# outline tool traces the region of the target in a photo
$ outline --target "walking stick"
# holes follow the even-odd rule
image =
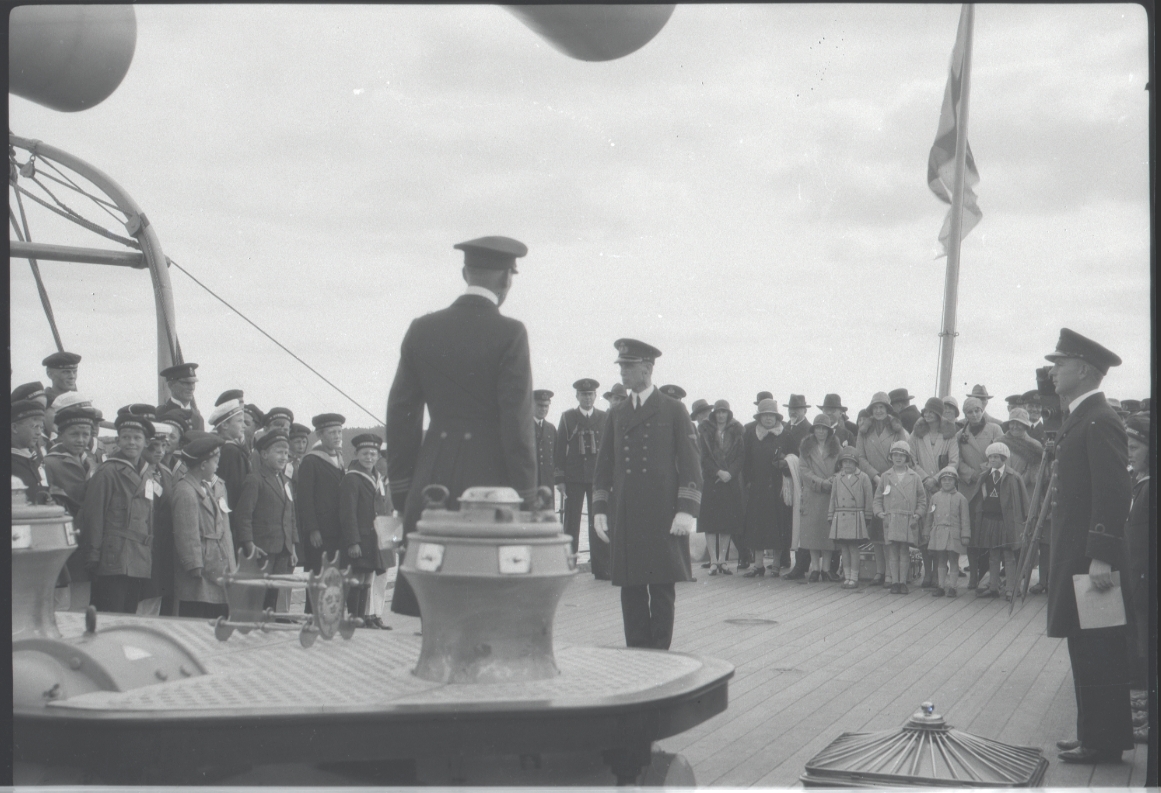
[[[1033,548],[1037,547],[1042,531],[1050,500],[1053,496],[1057,480],[1056,463],[1054,459],[1051,464],[1049,480],[1037,511],[1035,527],[1031,536],[1025,543],[1021,553],[1018,583],[1020,587],[1021,605],[1026,598],[1032,568]],[[1013,597],[1009,609],[1009,616],[1013,613],[1015,598]],[[1039,487],[1040,480],[1036,483]]]

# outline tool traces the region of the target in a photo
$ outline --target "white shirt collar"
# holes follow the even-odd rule
[[[1069,412],[1071,413],[1077,409],[1082,402],[1091,396],[1098,393],[1102,393],[1101,389],[1097,388],[1089,391],[1079,396],[1069,403]]]
[[[13,454],[24,457],[30,459],[34,457],[33,453],[30,449],[10,447]]]
[[[191,403],[183,403],[181,402],[171,395],[170,400],[173,404],[177,405],[181,408],[187,410],[191,410]]]
[[[578,407],[578,411],[583,414],[586,418],[591,417],[593,412],[594,408],[584,409]]]
[[[637,405],[638,407],[644,404],[655,390],[655,386],[652,384],[645,389],[639,392],[631,392],[630,400],[635,395],[637,399]]]
[[[467,295],[475,295],[487,298],[495,305],[499,307],[499,297],[493,292],[486,288],[474,285],[470,285],[466,287],[464,294]]]
[[[1000,478],[1004,475],[1006,471],[1006,464],[997,469],[990,469],[992,478],[995,478],[995,473],[998,471]]]

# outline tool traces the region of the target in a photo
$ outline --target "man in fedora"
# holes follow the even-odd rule
[[[556,427],[546,420],[554,393],[547,389],[533,390],[534,408],[534,422],[537,458],[537,488],[548,487],[553,499],[552,508],[555,512],[555,457]]]
[[[627,398],[627,393],[622,383],[615,383],[610,389],[602,395],[611,408],[615,407]]]
[[[892,409],[909,434],[921,416],[920,410],[910,403],[913,401],[914,397],[910,395],[907,388],[899,388],[889,391],[888,396]]]
[[[979,400],[984,408],[983,420],[988,423],[991,423],[1002,426],[1003,422],[987,413],[986,409],[988,402],[992,397],[987,391],[986,387],[981,384],[976,384],[973,388],[971,392],[967,397],[973,397]]]
[[[615,344],[623,382],[631,397],[609,413],[607,441],[600,446],[594,480],[595,531],[602,542],[608,543],[610,491],[616,491],[616,530],[612,538],[612,584],[621,588],[621,604],[627,646],[668,650],[671,645],[675,604],[675,582],[692,580],[688,539],[700,510],[702,486],[700,457],[689,414],[681,402],[661,394],[652,384],[653,363],[662,354],[657,348],[635,339],[619,339]]]
[[[599,382],[591,378],[582,378],[573,383],[578,405],[562,414],[557,431],[557,442],[555,448],[555,482],[564,501],[565,518],[564,529],[572,538],[572,553],[578,550],[581,514],[587,498],[588,508],[588,533],[592,573],[597,579],[608,580],[610,576],[608,546],[598,541],[593,529],[593,478],[597,455],[605,428],[606,412],[594,407]]]
[[[712,406],[704,399],[697,399],[692,405],[690,411],[691,419],[695,426],[701,421],[709,417],[712,412]]]
[[[1104,592],[1114,586],[1113,571],[1124,566],[1124,534],[1131,496],[1126,429],[1109,405],[1100,386],[1110,367],[1120,365],[1121,359],[1103,346],[1067,328],[1062,327],[1055,351],[1045,356],[1052,364],[1050,375],[1066,415],[1055,442],[1057,485],[1051,501],[1051,549],[1047,617],[1047,636],[1067,639],[1077,702],[1077,740],[1059,741],[1060,759],[1073,764],[1119,763],[1123,751],[1133,748],[1125,626],[1086,629],[1081,627],[1072,576],[1087,573],[1093,589]]]
[[[463,490],[475,486],[504,486],[514,488],[531,507],[536,493],[537,469],[530,359],[527,331],[520,321],[501,315],[499,310],[512,286],[517,260],[529,251],[523,243],[507,237],[488,236],[453,245],[465,254],[461,274],[468,287],[450,306],[413,320],[402,341],[398,366],[388,399],[386,423],[387,467],[393,504],[402,513],[404,536],[413,531],[424,507],[422,490],[430,484],[440,484],[449,491],[448,509],[456,509]],[[418,600],[405,578],[396,581],[391,611],[419,617]],[[425,406],[431,421],[424,432]]]

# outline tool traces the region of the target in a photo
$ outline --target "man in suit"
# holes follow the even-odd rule
[[[170,398],[156,409],[160,412],[171,405],[191,411],[192,417],[191,426],[193,430],[205,431],[205,423],[202,415],[198,409],[194,400],[194,392],[198,381],[195,372],[199,364],[193,363],[180,363],[162,370],[159,374],[166,379],[167,387],[170,392]]]
[[[843,418],[847,408],[841,404],[841,397],[837,394],[826,394],[823,404],[816,406],[827,418],[835,432],[834,436],[841,446],[855,446],[856,442],[857,425]]]
[[[1073,574],[1089,574],[1092,588],[1103,592],[1113,587],[1113,570],[1123,566],[1125,526],[1131,497],[1126,430],[1099,387],[1110,366],[1120,365],[1121,359],[1103,346],[1069,329],[1062,328],[1055,352],[1044,356],[1053,363],[1050,374],[1062,407],[1067,411],[1055,444],[1057,482],[1051,503],[1051,554],[1048,593],[1047,636],[1067,639],[1077,702],[1077,740],[1058,742],[1061,761],[1088,764],[1120,762],[1122,752],[1133,747],[1125,626],[1081,629],[1073,584]]]
[[[897,388],[889,392],[888,396],[892,408],[909,434],[921,417],[920,409],[909,403],[913,402],[914,397],[910,395],[906,388]]]
[[[547,486],[552,494],[553,502],[552,508],[555,512],[555,459],[556,427],[546,420],[554,393],[546,389],[533,390],[535,431],[537,458],[537,489]]]
[[[562,413],[557,433],[557,442],[555,452],[555,481],[564,499],[565,517],[565,530],[572,538],[572,552],[577,553],[582,508],[588,499],[588,532],[592,572],[597,579],[608,580],[610,575],[608,547],[597,541],[593,527],[594,514],[592,506],[593,478],[597,455],[605,425],[606,413],[594,407],[599,382],[591,378],[583,378],[573,383],[579,405]]]
[[[983,416],[983,421],[987,423],[991,423],[1002,426],[1002,422],[986,412],[987,404],[992,397],[987,391],[986,387],[980,384],[973,386],[972,392],[966,397],[973,397],[979,400],[985,409]],[[905,428],[910,432],[910,428],[905,424]]]
[[[627,393],[622,383],[615,383],[610,389],[602,395],[611,408],[615,407],[627,398]]]
[[[784,446],[786,453],[798,456],[802,441],[812,432],[812,424],[805,419],[809,406],[804,395],[791,394],[786,406],[789,418],[784,431],[786,435]],[[810,551],[798,548],[794,548],[794,565],[791,571],[784,577],[789,580],[796,580],[806,583],[806,575],[810,568]]]
[[[394,507],[402,513],[404,535],[413,530],[424,508],[422,490],[430,484],[440,484],[449,490],[448,508],[455,510],[463,490],[473,486],[506,486],[515,489],[530,507],[535,501],[537,470],[530,360],[527,332],[522,322],[499,314],[516,272],[516,259],[526,255],[527,247],[514,239],[492,235],[452,246],[465,253],[462,274],[468,289],[449,307],[413,320],[403,340],[397,371],[389,394],[386,423],[388,476]],[[418,601],[404,577],[395,584],[391,611],[419,617]],[[426,434],[423,427],[424,406],[431,416]]]
[[[260,458],[260,465],[246,477],[236,510],[238,527],[237,538],[246,554],[251,556],[257,551],[259,557],[271,557],[267,572],[274,574],[291,573],[297,564],[295,546],[298,541],[295,519],[295,508],[289,481],[283,473],[289,456],[289,435],[284,429],[276,429],[265,433],[255,441],[255,450]],[[266,593],[264,608],[273,608],[277,605],[279,590],[270,590]]]
[[[621,602],[626,645],[669,650],[673,630],[676,581],[691,581],[688,534],[693,530],[701,504],[702,474],[698,449],[689,414],[681,403],[660,393],[652,384],[653,365],[661,351],[638,340],[620,339],[615,343],[622,380],[631,397],[608,413],[605,441],[599,449],[594,484],[595,531],[603,544],[611,542],[608,534],[610,491],[616,491],[616,530],[612,539],[612,584],[621,588]]]

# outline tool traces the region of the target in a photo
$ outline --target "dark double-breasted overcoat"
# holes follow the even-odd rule
[[[135,464],[114,452],[100,465],[87,486],[84,498],[81,545],[86,564],[97,563],[96,575],[126,575],[133,578],[149,579],[152,569],[153,515],[153,485],[148,464],[140,460]]]
[[[343,534],[342,557],[344,566],[348,565],[357,570],[382,573],[394,564],[394,555],[390,550],[380,551],[374,523],[376,516],[391,514],[385,483],[380,473],[374,469],[369,474],[354,460],[349,467],[340,485],[339,517]],[[360,545],[360,557],[353,559],[348,556],[349,546]]]
[[[1123,541],[1131,494],[1131,482],[1127,467],[1127,437],[1124,425],[1100,393],[1087,397],[1063,422],[1056,441],[1056,486],[1051,507],[1051,546],[1048,600],[1048,636],[1062,639],[1080,631],[1072,578],[1073,574],[1087,574],[1092,558],[1108,563],[1116,569],[1123,566]]]
[[[612,536],[612,585],[631,586],[692,580],[688,537],[669,534],[676,512],[684,512],[699,517],[703,478],[695,432],[684,404],[655,390],[640,408],[634,410],[629,399],[609,411],[595,470],[593,506],[594,514],[608,514],[610,491],[616,491],[615,531]]]
[[[386,421],[388,479],[394,506],[402,512],[404,536],[413,531],[423,509],[422,489],[437,483],[449,489],[448,509],[458,509],[457,499],[468,486],[508,486],[527,499],[536,492],[537,472],[529,344],[524,324],[500,314],[498,307],[484,296],[468,294],[460,296],[450,307],[413,320],[403,340],[397,371],[389,394]],[[418,616],[418,603],[405,578],[397,580],[391,608],[394,612]],[[423,431],[424,406],[430,415],[430,425]]]
[[[323,552],[330,556],[340,549],[341,531],[339,520],[339,500],[340,484],[344,474],[343,468],[334,464],[326,453],[316,449],[309,452],[304,456],[298,471],[298,485],[295,491],[296,505],[296,519],[303,555],[302,563],[306,570],[320,571]],[[310,533],[318,530],[322,540],[322,548],[315,548],[310,541]]]

